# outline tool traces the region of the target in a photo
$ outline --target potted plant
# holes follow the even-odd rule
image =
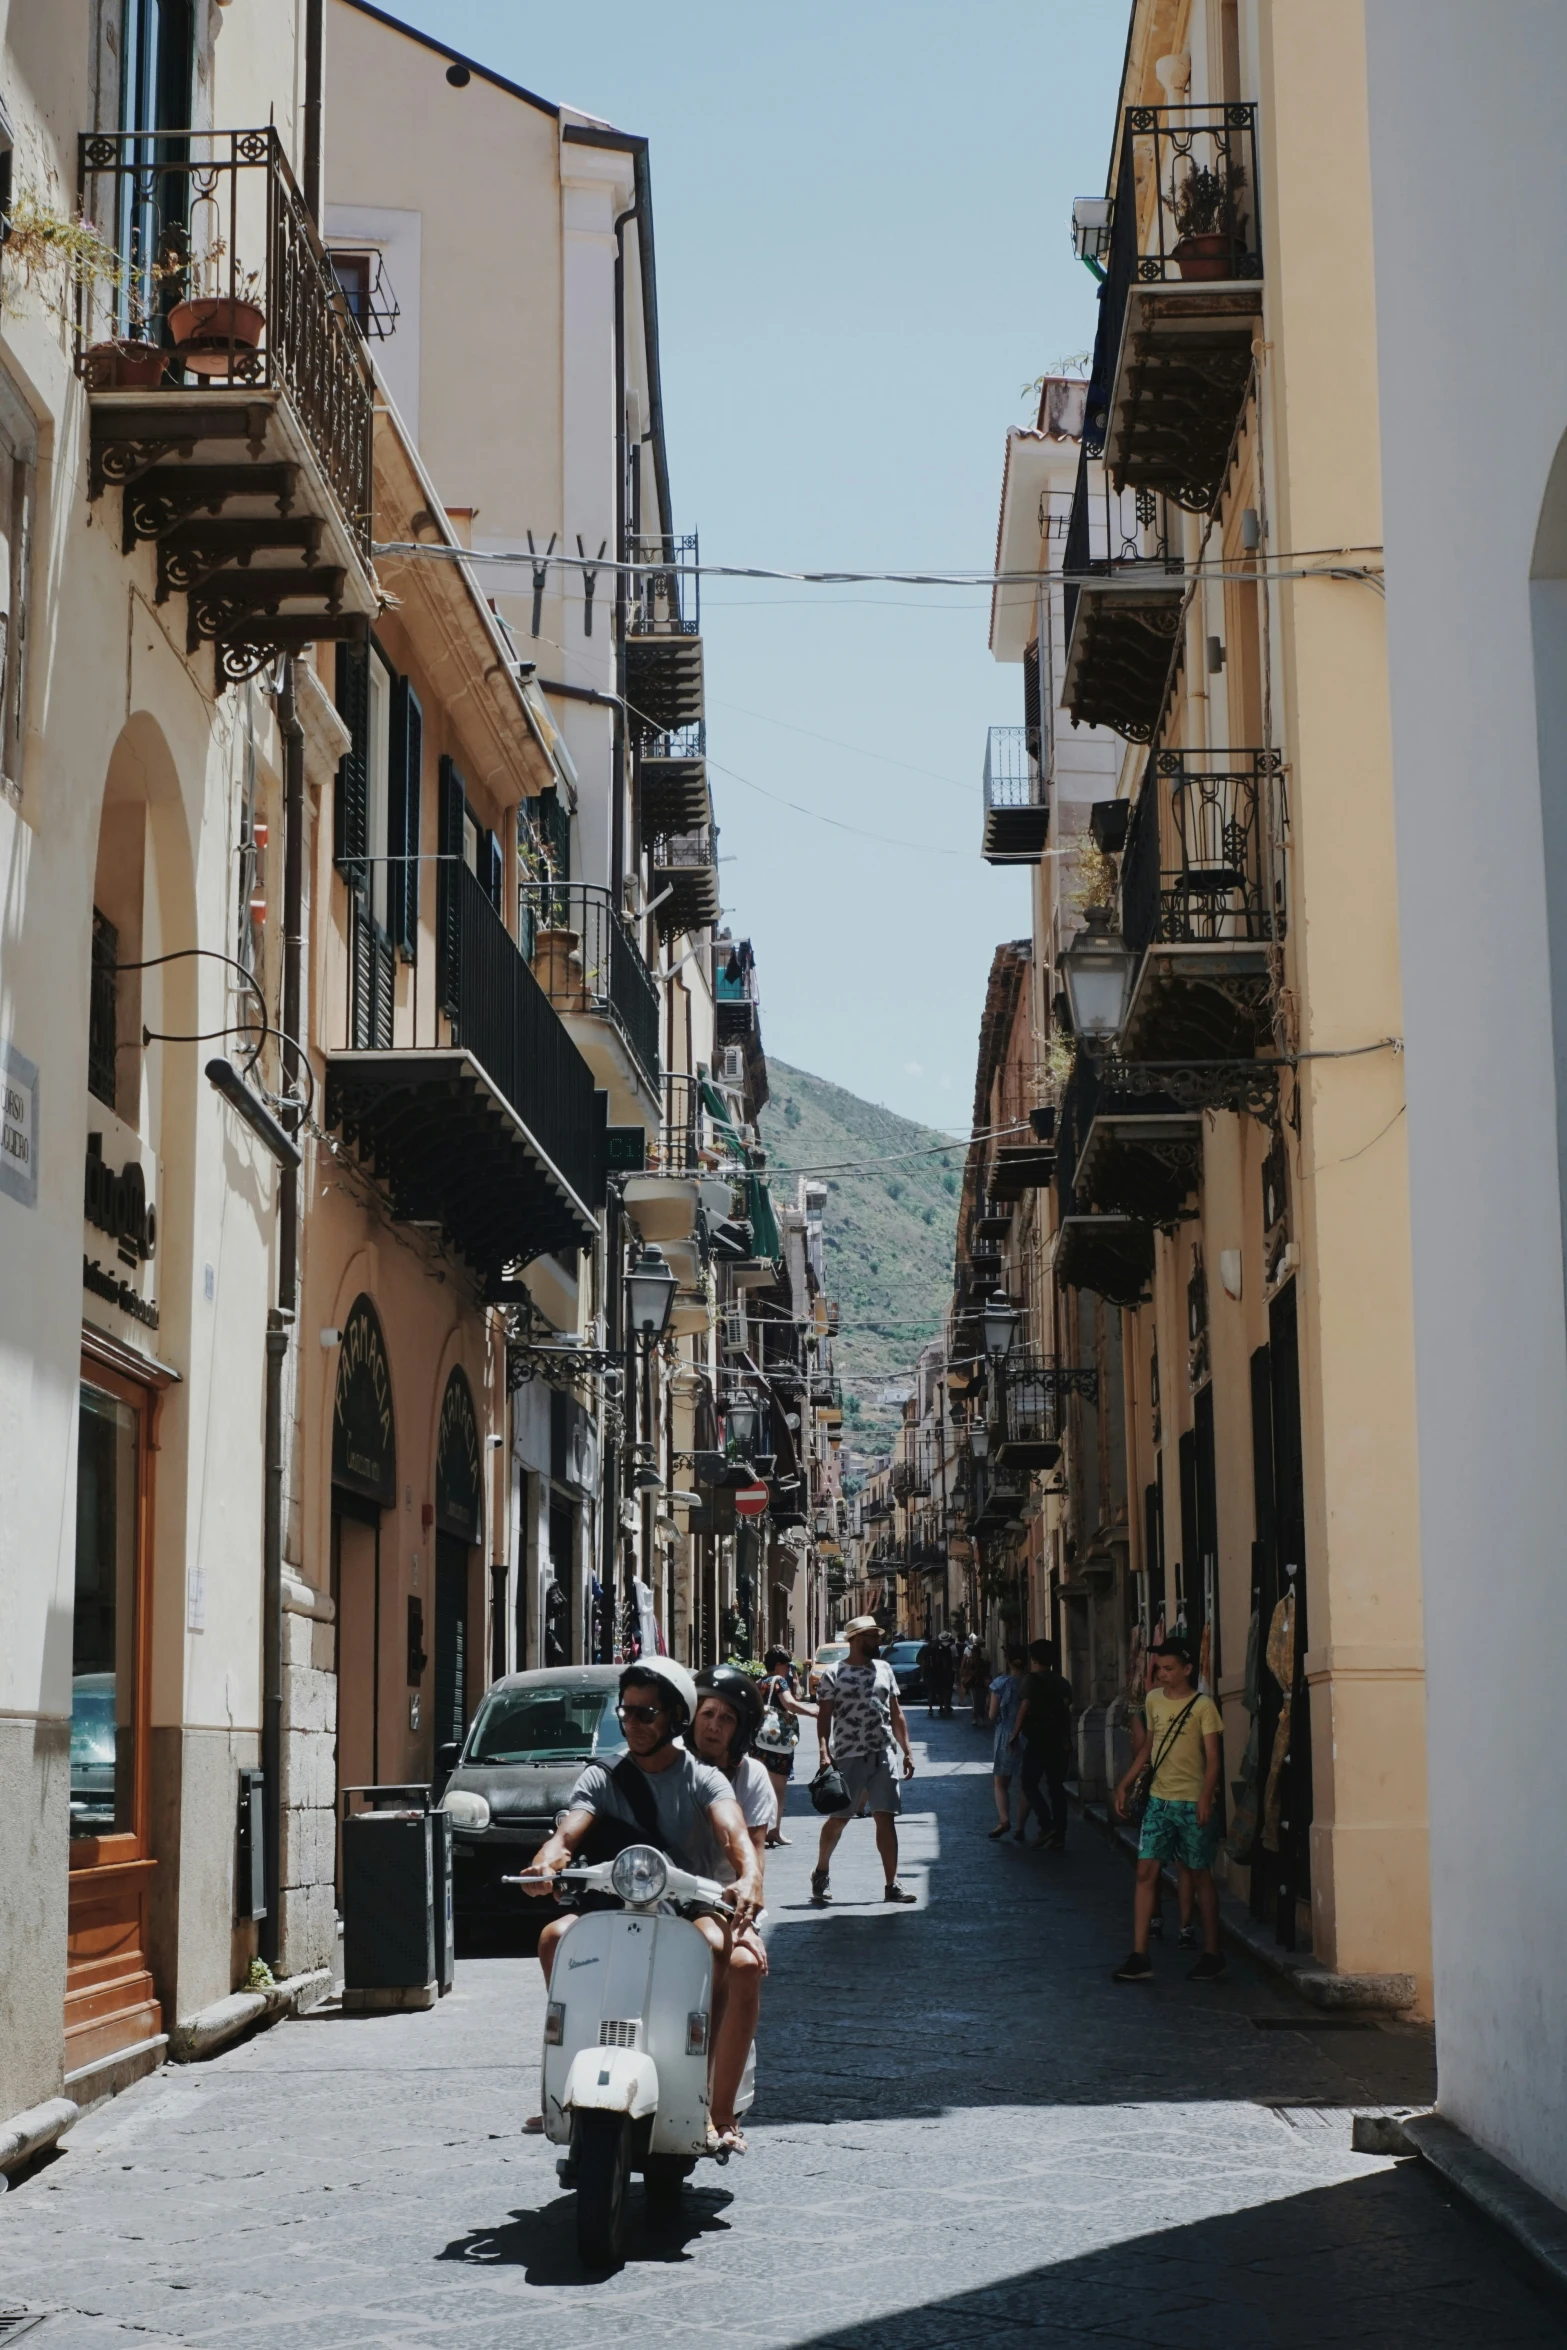
[[[169,330],[182,364],[194,374],[208,377],[252,374],[251,358],[258,348],[266,318],[260,299],[260,272],[236,273],[231,291],[190,296],[175,305],[169,316]],[[205,255],[204,269],[209,276],[216,276],[224,249],[220,240]]]
[[[146,316],[145,291],[167,274],[159,263],[135,280],[116,251],[89,219],[64,213],[46,197],[24,187],[14,203],[5,238],[6,269],[28,290],[37,290],[46,310],[69,326],[83,294],[88,316],[97,309],[93,297],[101,289],[109,298],[110,313],[123,310],[125,332],[88,344],[82,355],[82,371],[90,389],[153,388],[161,381],[167,357]]]
[[[1235,276],[1241,239],[1239,198],[1246,181],[1241,165],[1221,161],[1211,166],[1192,163],[1174,199],[1173,220],[1176,236],[1173,255],[1183,280],[1218,280]]]

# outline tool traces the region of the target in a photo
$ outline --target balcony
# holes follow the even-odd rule
[[[529,884],[519,891],[519,933],[533,941],[533,973],[601,1087],[609,1094],[608,1119],[615,1125],[641,1125],[656,1133],[660,1122],[659,992],[632,932],[605,889],[587,885]]]
[[[402,961],[386,924],[395,860],[364,859],[348,877],[348,978],[343,1047],[327,1057],[326,1117],[388,1194],[394,1216],[438,1228],[496,1297],[507,1295],[509,1275],[538,1256],[590,1246],[603,1193],[604,1094],[595,1091],[593,1077],[480,882],[461,859],[440,859],[434,953]]]
[[[1259,222],[1256,108],[1245,103],[1130,108],[1124,118],[1107,265],[1085,412],[1084,450],[1102,458],[1114,483],[1160,492],[1191,511],[1211,512],[1222,487],[1251,378],[1254,339],[1261,324],[1263,260]]]
[[[991,1145],[986,1181],[992,1211],[999,1212],[1005,1203],[1019,1201],[1028,1191],[1050,1187],[1055,1167],[1055,1108],[1039,1099],[1049,1084],[1047,1071],[1037,1063],[1008,1062],[1002,1069],[998,1108],[1000,1130]]]
[[[1063,566],[1063,608],[1066,651],[1062,703],[1075,724],[1107,727],[1130,741],[1149,742],[1159,725],[1178,641],[1184,593],[1182,560],[1172,541],[1169,512],[1163,498],[1146,489],[1115,491],[1104,476],[1092,481],[1086,446],[1079,463]]]
[[[1020,1525],[1028,1494],[1027,1474],[1020,1469],[1008,1468],[987,1461],[973,1464],[974,1480],[969,1529],[975,1536],[993,1539],[1009,1529]]]
[[[652,896],[649,904],[663,937],[668,937],[712,927],[721,913],[717,869],[717,828],[711,827],[702,831],[657,836],[651,845],[650,858]]]
[[[1047,840],[1050,808],[1039,759],[1040,739],[1037,727],[992,727],[988,730],[983,779],[984,808],[981,856],[993,865],[1039,862]]]
[[[653,735],[673,735],[703,720],[703,662],[699,615],[698,545],[695,534],[686,537],[639,538],[629,541],[630,560],[643,567],[633,577],[625,640],[626,692],[633,720]]]
[[[1082,1052],[1068,1084],[1069,1111],[1078,1138],[1072,1193],[1076,1209],[1132,1216],[1169,1230],[1189,1212],[1186,1204],[1196,1192],[1202,1174],[1202,1119],[1199,1112],[1184,1107],[1160,1086],[1158,1071],[1143,1072],[1136,1063],[1103,1060]]]
[[[1064,1090],[1058,1118],[1058,1154],[1056,1174],[1058,1221],[1052,1265],[1057,1286],[1090,1291],[1117,1305],[1132,1307],[1144,1301],[1153,1271],[1155,1225],[1143,1214],[1095,1207],[1079,1180],[1082,1151],[1104,1097],[1099,1073],[1087,1053],[1081,1053]]]
[[[742,940],[731,948],[715,947],[714,963],[715,1030],[717,1043],[746,1043],[757,1035],[759,1023],[758,987],[753,953],[749,941]]]
[[[90,405],[90,498],[120,487],[124,552],[147,540],[157,548],[157,601],[186,596],[188,652],[212,645],[217,690],[261,672],[278,656],[318,641],[364,636],[377,601],[371,571],[373,368],[273,128],[226,132],[86,134],[79,139],[80,215],[103,226],[106,258],[79,295],[74,358]]]
[[[1004,1240],[1010,1230],[1014,1212],[1014,1202],[1010,1199],[981,1196],[975,1203],[970,1226],[971,1236],[975,1241],[998,1242]]]
[[[1283,840],[1286,827],[1281,754],[1270,749],[1206,753],[1169,749],[1151,758],[1130,824],[1120,870],[1123,935],[1144,953],[1122,1037],[1122,1052],[1131,1059],[1228,1058],[1250,1055],[1265,1032],[1272,951],[1284,932]]]
[[[636,747],[636,787],[642,845],[647,849],[659,835],[697,832],[711,824],[712,811],[705,756],[705,727],[700,721],[675,732],[643,733]]]

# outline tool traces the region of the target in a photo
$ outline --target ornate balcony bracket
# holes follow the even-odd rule
[[[1156,1088],[1189,1112],[1228,1110],[1270,1122],[1277,1116],[1278,1071],[1284,1062],[1261,1060],[1126,1061],[1107,1055],[1102,1066],[1106,1088],[1136,1092]]]

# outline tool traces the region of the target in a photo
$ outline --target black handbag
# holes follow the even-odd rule
[[[809,1785],[809,1798],[816,1811],[826,1815],[836,1815],[853,1809],[853,1801],[838,1770],[829,1762],[823,1762]]]
[[[1154,1779],[1186,1720],[1198,1702],[1199,1690],[1169,1726],[1157,1752],[1139,1772],[1129,1788],[1121,1816],[1133,1827],[1140,1826],[1147,1809]]]

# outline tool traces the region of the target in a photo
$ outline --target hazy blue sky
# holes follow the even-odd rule
[[[784,10],[740,0],[404,0],[407,19],[534,90],[650,136],[667,430],[676,525],[700,530],[703,559],[802,569],[988,568],[993,561],[1004,429],[1028,419],[1020,387],[1093,336],[1093,285],[1069,247],[1071,199],[1102,191],[1127,17],[1125,0],[801,0]],[[917,1119],[966,1127],[984,985],[993,944],[1027,929],[1026,879],[979,860],[980,781],[986,725],[1021,722],[1021,672],[990,661],[985,593],[869,587],[842,591],[711,582],[703,594],[709,741],[726,910],[758,951],[765,1043],[781,1057]],[[878,839],[789,811],[791,800]]]

